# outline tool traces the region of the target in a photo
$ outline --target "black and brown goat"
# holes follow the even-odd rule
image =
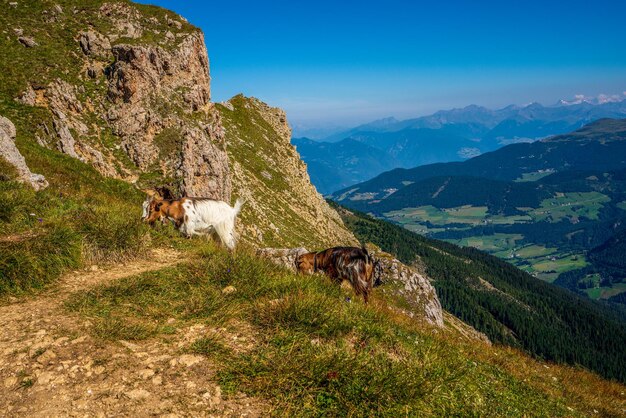
[[[379,270],[376,262],[369,254],[365,248],[349,247],[334,247],[318,252],[306,253],[299,256],[296,260],[296,267],[299,272],[312,274],[319,272],[323,272],[335,282],[340,283],[344,280],[348,280],[352,286],[356,294],[363,296],[365,303],[368,303],[369,294],[374,284],[374,272]]]

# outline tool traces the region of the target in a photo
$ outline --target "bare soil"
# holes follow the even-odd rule
[[[0,308],[0,416],[170,416],[259,416],[267,414],[268,408],[264,403],[241,394],[225,398],[215,380],[215,366],[202,356],[186,353],[184,348],[207,328],[201,325],[180,329],[172,336],[141,341],[105,341],[94,338],[89,333],[90,321],[66,310],[63,304],[69,295],[105,283],[144,272],[157,270],[182,262],[181,255],[173,250],[154,250],[148,258],[102,269],[95,267],[65,275],[53,289],[32,298],[17,300]]]

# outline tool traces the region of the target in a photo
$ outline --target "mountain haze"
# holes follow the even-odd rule
[[[361,182],[393,168],[406,168],[440,162],[461,161],[515,142],[530,142],[550,136],[570,132],[598,119],[626,117],[626,100],[602,103],[585,102],[547,106],[535,103],[525,106],[512,105],[498,110],[492,110],[474,105],[463,108],[437,112],[429,116],[401,121],[389,118],[362,125],[347,131],[335,134],[321,141],[309,143],[303,155],[304,162],[313,163],[309,170],[319,191],[326,194],[356,183],[337,174],[350,170],[353,178],[358,178]],[[360,157],[360,147],[377,150],[378,159]],[[361,162],[358,167],[351,166],[351,156]],[[321,168],[332,165],[335,169],[329,172]],[[301,140],[293,139],[294,144],[298,145]],[[342,155],[339,159],[331,157],[337,154]]]

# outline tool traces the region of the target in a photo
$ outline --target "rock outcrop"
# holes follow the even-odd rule
[[[373,257],[382,264],[382,273],[380,291],[402,301],[397,306],[405,306],[401,311],[412,318],[437,327],[444,327],[444,312],[437,296],[436,291],[426,276],[417,271],[414,267],[410,267],[372,245],[368,245],[368,250]],[[301,254],[308,252],[306,248],[300,247],[298,248],[264,248],[257,251],[258,255],[268,259],[276,264],[295,271],[295,260]]]
[[[89,30],[80,33],[79,38],[79,42],[83,52],[85,55],[106,57],[110,53],[111,47],[110,40],[103,35],[93,30]]]
[[[41,145],[55,149],[94,166],[101,174],[134,182],[144,188],[168,183],[186,195],[203,196],[229,201],[232,187],[226,144],[219,114],[210,100],[209,62],[202,32],[173,14],[153,15],[141,13],[135,5],[118,2],[103,3],[88,19],[89,26],[74,33],[74,49],[67,52],[83,63],[51,80],[27,85],[15,100],[25,105],[48,108],[50,120],[40,122],[37,140]],[[80,9],[74,9],[71,16],[55,8],[46,12],[47,17],[65,15],[64,19],[83,19]]]
[[[231,194],[248,199],[239,222],[242,239],[258,246],[306,246],[317,248],[338,245],[356,244],[355,238],[345,227],[337,214],[311,184],[304,164],[290,142],[291,131],[284,111],[257,100],[238,97],[223,105],[212,104],[208,54],[202,32],[172,12],[126,2],[111,1],[76,7],[66,3],[61,9],[51,6],[42,17],[42,25],[57,32],[51,37],[17,19],[13,28],[16,36],[33,35],[39,44],[35,49],[18,48],[25,60],[38,51],[51,52],[61,48],[71,64],[58,71],[47,71],[46,66],[26,75],[19,90],[10,93],[20,106],[32,106],[35,117],[29,125],[38,144],[61,152],[91,165],[103,175],[123,179],[144,188],[168,185],[180,194],[210,197],[231,202]],[[60,39],[66,43],[54,44],[49,39]]]
[[[194,196],[203,196],[230,201],[231,185],[226,145],[218,114],[210,101],[210,88],[209,65],[203,36],[199,31],[185,36],[176,48],[170,51],[158,46],[140,46],[124,44],[113,46],[112,51],[115,61],[107,70],[108,96],[112,103],[105,117],[116,135],[122,138],[121,143],[127,154],[140,170],[147,171],[157,164],[165,176],[172,175],[182,179],[181,192]],[[174,132],[177,137],[168,137],[170,144],[159,144],[158,135],[167,130]],[[197,123],[192,116],[194,112],[200,113],[202,121]],[[162,152],[173,145],[178,146],[170,152]]]
[[[257,255],[264,258],[268,259],[276,264],[283,266],[295,271],[295,262],[297,258],[301,255],[309,252],[306,248],[302,247],[296,248],[262,248],[257,251]]]
[[[402,305],[408,304],[410,308],[404,310],[406,314],[413,318],[423,319],[428,323],[440,327],[444,327],[443,313],[443,309],[434,288],[427,277],[419,272],[415,267],[411,267],[404,264],[389,254],[381,251],[375,247],[370,245],[367,249],[376,259],[380,261],[383,267],[382,284],[382,291],[395,297],[399,297],[405,302]]]
[[[19,151],[15,144],[16,130],[14,124],[7,118],[0,116],[0,157],[5,160],[10,164],[15,167],[18,176],[18,180],[30,185],[36,190],[40,190],[47,187],[48,183],[43,175],[32,173],[28,167],[24,158]]]

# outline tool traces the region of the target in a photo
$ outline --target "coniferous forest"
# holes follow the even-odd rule
[[[601,304],[535,278],[502,260],[472,248],[459,246],[426,238],[398,226],[358,212],[351,212],[339,207],[344,222],[362,242],[372,242],[383,250],[393,254],[405,263],[420,263],[433,282],[444,309],[484,333],[494,342],[517,347],[546,360],[570,364],[578,364],[591,369],[608,378],[626,381],[626,323],[617,313]]]

